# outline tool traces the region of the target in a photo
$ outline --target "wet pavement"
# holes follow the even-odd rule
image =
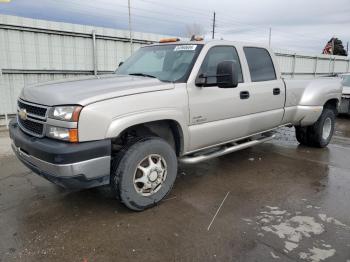
[[[9,149],[9,142],[5,132],[0,133],[0,261],[140,261],[321,261],[339,261],[350,262],[350,118],[338,118],[336,132],[331,144],[325,149],[316,149],[299,146],[294,137],[293,129],[285,128],[279,130],[277,140],[193,166],[180,166],[178,178],[170,195],[159,206],[140,213],[130,211],[113,198],[107,187],[75,192],[67,192],[32,173],[16,160]]]

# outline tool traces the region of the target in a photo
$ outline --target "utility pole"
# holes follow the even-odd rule
[[[333,37],[332,40],[332,55],[334,55],[334,48],[335,42],[334,44],[335,37]]]
[[[212,39],[216,38],[215,37],[215,33],[216,21],[216,14],[214,10],[213,17],[212,32]]]
[[[131,13],[130,0],[128,0],[128,12],[129,18],[128,16],[129,20],[129,29],[130,45],[130,51],[132,55],[133,52],[133,39],[132,34],[131,19]]]
[[[269,47],[271,47],[271,36],[272,30],[270,26],[269,31]]]
[[[347,43],[347,49],[346,47],[347,51],[347,55],[349,56],[349,40]]]

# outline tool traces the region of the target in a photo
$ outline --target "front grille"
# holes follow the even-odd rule
[[[42,117],[44,117],[46,116],[47,108],[40,106],[35,106],[31,104],[25,103],[27,102],[23,102],[19,100],[18,101],[18,107],[21,109],[26,109],[27,113],[31,113],[30,114]]]
[[[21,130],[31,135],[38,137],[43,137],[45,132],[46,117],[48,109],[49,108],[41,105],[38,105],[21,100],[18,100],[18,112],[20,112],[17,117],[19,126]]]
[[[18,120],[20,125],[24,131],[29,131],[31,134],[36,135],[40,135],[40,137],[43,133],[44,125],[43,123],[34,122],[30,120],[24,120],[19,117]]]

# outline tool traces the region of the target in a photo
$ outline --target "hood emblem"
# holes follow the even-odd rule
[[[19,117],[23,120],[27,120],[27,113],[26,109],[20,109],[18,113]]]

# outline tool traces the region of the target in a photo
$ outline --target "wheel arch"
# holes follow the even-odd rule
[[[136,136],[152,136],[152,135],[160,137],[167,141],[167,142],[173,146],[176,152],[177,156],[181,156],[186,150],[188,142],[188,133],[186,129],[186,124],[182,118],[173,116],[168,118],[163,118],[157,115],[153,113],[141,114],[137,114],[116,119],[112,122],[107,131],[106,137],[110,138],[114,141],[118,141],[124,137],[129,135]],[[161,114],[164,116],[165,114]]]
[[[334,98],[327,100],[325,104],[324,103],[324,108],[328,108],[334,111],[335,114],[339,113],[338,112],[339,100],[335,98]]]

